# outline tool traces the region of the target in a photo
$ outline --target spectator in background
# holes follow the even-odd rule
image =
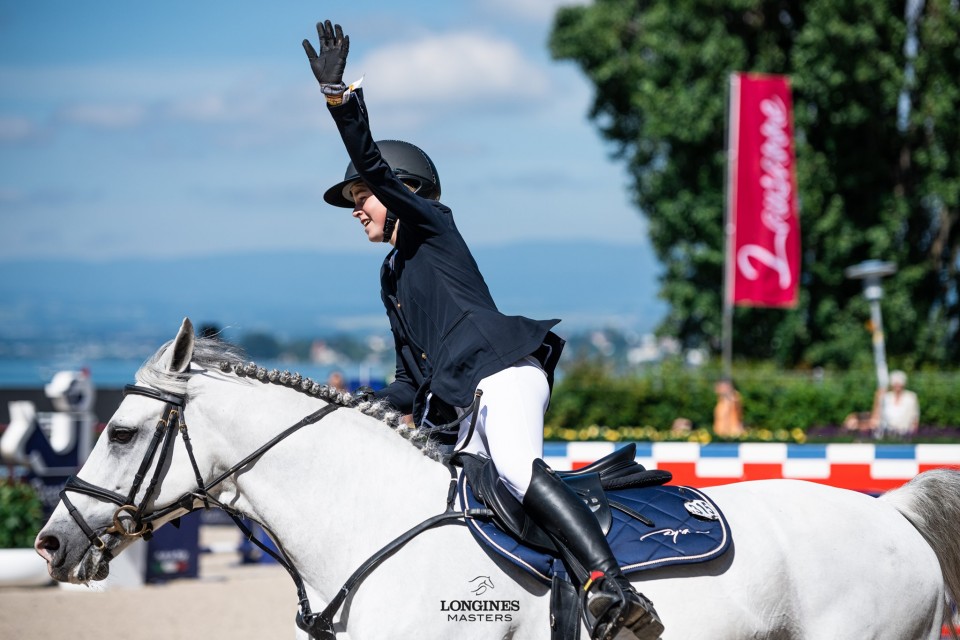
[[[332,388],[340,392],[345,392],[348,390],[342,373],[338,371],[333,371],[328,375],[327,385]]]
[[[890,390],[884,393],[881,401],[880,412],[880,427],[878,435],[891,435],[902,438],[914,436],[918,430],[919,416],[919,406],[917,396],[914,392],[905,389],[907,377],[904,371],[896,370],[890,374]]]
[[[734,387],[733,382],[726,377],[717,381],[715,385],[715,392],[717,396],[717,403],[714,410],[713,431],[719,438],[737,438],[744,434],[742,407],[741,397]]]
[[[860,436],[868,438],[871,437],[877,422],[874,417],[874,412],[853,412],[847,415],[843,422],[843,428],[854,435]]]

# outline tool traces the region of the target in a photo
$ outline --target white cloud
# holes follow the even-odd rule
[[[0,206],[15,204],[23,200],[23,193],[16,189],[0,186]]]
[[[314,83],[295,83],[284,78],[274,79],[252,72],[221,86],[197,87],[187,71],[182,74],[188,82],[178,83],[174,72],[168,72],[170,83],[165,94],[140,95],[136,90],[122,96],[91,83],[84,94],[73,100],[64,93],[54,97],[63,105],[48,115],[37,115],[0,115],[0,144],[21,142],[79,127],[102,131],[141,130],[158,127],[196,126],[192,135],[207,136],[215,145],[228,130],[232,141],[234,134],[246,137],[251,145],[266,145],[287,140],[291,132],[315,129],[319,124],[324,99]],[[129,71],[129,77],[115,70],[111,75],[120,85],[135,83],[139,72]],[[74,75],[82,75],[88,70],[79,68]]]
[[[98,201],[100,196],[96,190],[89,188],[82,189],[73,187],[49,186],[25,190],[20,188],[15,188],[0,186],[0,209],[7,208],[21,210],[48,207],[59,207],[70,206]]]
[[[147,70],[123,63],[107,63],[102,66],[90,65],[47,66],[29,70],[0,66],[0,86],[11,87],[0,106],[13,112],[0,116],[0,142],[22,139],[44,133],[51,127],[79,126],[97,129],[129,129],[181,122],[197,124],[243,124],[257,121],[288,120],[295,107],[302,108],[305,99],[315,98],[314,105],[322,105],[322,98],[306,91],[315,87],[306,82],[297,82],[298,75],[268,72],[256,63],[221,65],[211,63],[182,65],[156,63]],[[14,113],[25,109],[21,106],[6,106],[5,101],[27,104],[41,102],[57,106],[48,112]],[[152,83],[144,84],[143,76],[151,77]],[[44,127],[37,125],[37,121],[46,123]]]
[[[16,116],[0,116],[0,142],[18,142],[30,139],[36,137],[40,132],[39,127],[32,121],[28,118]]]
[[[220,120],[226,116],[228,108],[225,96],[217,94],[205,94],[176,100],[168,106],[168,115],[172,118],[190,121],[209,122]]]
[[[79,104],[64,108],[59,113],[59,117],[62,121],[104,129],[122,129],[136,127],[143,123],[147,115],[148,108],[140,104]]]
[[[461,32],[426,36],[417,41],[392,44],[379,49],[351,67],[356,71],[360,70],[377,89],[379,101],[393,105],[423,105],[427,103],[471,103],[494,104],[544,96],[550,87],[545,70],[525,58],[520,49],[512,42],[478,33]]]
[[[213,63],[186,67],[155,66],[148,75],[157,81],[144,87],[142,69],[123,63],[40,68],[29,76],[14,68],[0,66],[0,78],[18,78],[18,93],[33,100],[41,94],[64,105],[48,117],[49,134],[59,128],[78,126],[101,130],[118,130],[161,126],[198,125],[197,133],[218,146],[262,146],[286,142],[298,132],[315,130],[325,122],[322,98],[313,81],[303,80],[304,68],[269,69],[259,63],[224,66]],[[552,104],[550,92],[555,90],[551,68],[524,51],[517,42],[477,31],[460,31],[444,33],[429,33],[383,45],[358,61],[350,60],[347,81],[366,73],[368,90],[377,103],[378,124],[416,128],[440,115],[467,110],[482,113],[515,113]],[[0,142],[17,141],[43,134],[33,119],[13,114],[0,118]]]

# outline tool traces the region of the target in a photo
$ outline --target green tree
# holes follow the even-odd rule
[[[915,79],[910,78],[913,107],[909,125],[910,143],[905,152],[904,162],[911,170],[912,183],[905,187],[911,198],[911,205],[927,216],[926,224],[910,229],[913,235],[908,240],[920,247],[934,276],[930,286],[935,298],[930,310],[930,323],[922,328],[919,340],[942,361],[960,363],[960,200],[960,8],[954,0],[927,0],[917,22],[918,49],[914,63]]]
[[[948,362],[958,356],[957,114],[960,109],[958,86],[957,6],[948,0],[926,2],[916,22],[916,56],[910,53],[905,3],[867,0],[790,0],[644,1],[597,0],[591,5],[559,9],[549,43],[555,58],[575,61],[596,87],[590,116],[631,170],[634,202],[648,219],[652,244],[665,267],[660,294],[671,306],[661,331],[679,337],[686,346],[719,346],[722,291],[726,89],[731,71],[749,71],[791,75],[794,94],[803,255],[800,304],[793,311],[737,308],[734,337],[737,355],[776,359],[784,364],[846,364],[870,359],[867,306],[858,283],[844,278],[843,269],[868,257],[896,261],[900,271],[885,283],[884,309],[889,352],[906,366]],[[909,119],[901,117],[904,98],[913,106]]]

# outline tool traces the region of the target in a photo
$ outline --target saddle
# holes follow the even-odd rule
[[[704,493],[689,487],[665,486],[673,477],[665,470],[648,470],[635,461],[637,447],[632,443],[577,471],[560,471],[556,474],[574,490],[596,515],[623,573],[628,575],[647,569],[675,564],[703,562],[719,557],[728,549],[731,539],[727,523],[719,509]],[[551,640],[566,640],[579,638],[578,595],[558,551],[549,536],[525,514],[522,504],[507,490],[492,461],[484,457],[460,453],[454,461],[463,467],[456,490],[463,509],[486,508],[495,513],[492,519],[467,519],[468,526],[477,541],[542,582],[551,585]]]
[[[583,468],[571,471],[556,471],[557,475],[574,490],[595,514],[605,534],[609,534],[613,521],[611,508],[617,509],[646,524],[653,525],[647,518],[607,495],[605,491],[664,485],[672,479],[672,473],[660,470],[647,470],[635,461],[636,444],[630,444]],[[548,553],[556,553],[557,549],[548,535],[526,514],[520,501],[506,488],[492,460],[477,455],[461,453],[457,455],[464,470],[464,476],[476,500],[495,512],[500,526],[518,538],[523,544]]]

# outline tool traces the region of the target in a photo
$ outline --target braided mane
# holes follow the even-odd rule
[[[196,337],[190,370],[182,374],[168,372],[160,364],[161,356],[174,341],[167,342],[139,368],[136,374],[137,381],[174,394],[187,395],[187,383],[190,377],[205,369],[217,369],[224,373],[257,380],[265,384],[279,385],[339,406],[356,410],[380,421],[408,440],[430,458],[440,460],[441,454],[436,444],[427,438],[421,429],[411,427],[402,422],[402,413],[385,400],[376,400],[363,395],[354,395],[315,381],[296,372],[269,370],[251,361],[245,362],[245,355],[239,347],[216,338]]]

